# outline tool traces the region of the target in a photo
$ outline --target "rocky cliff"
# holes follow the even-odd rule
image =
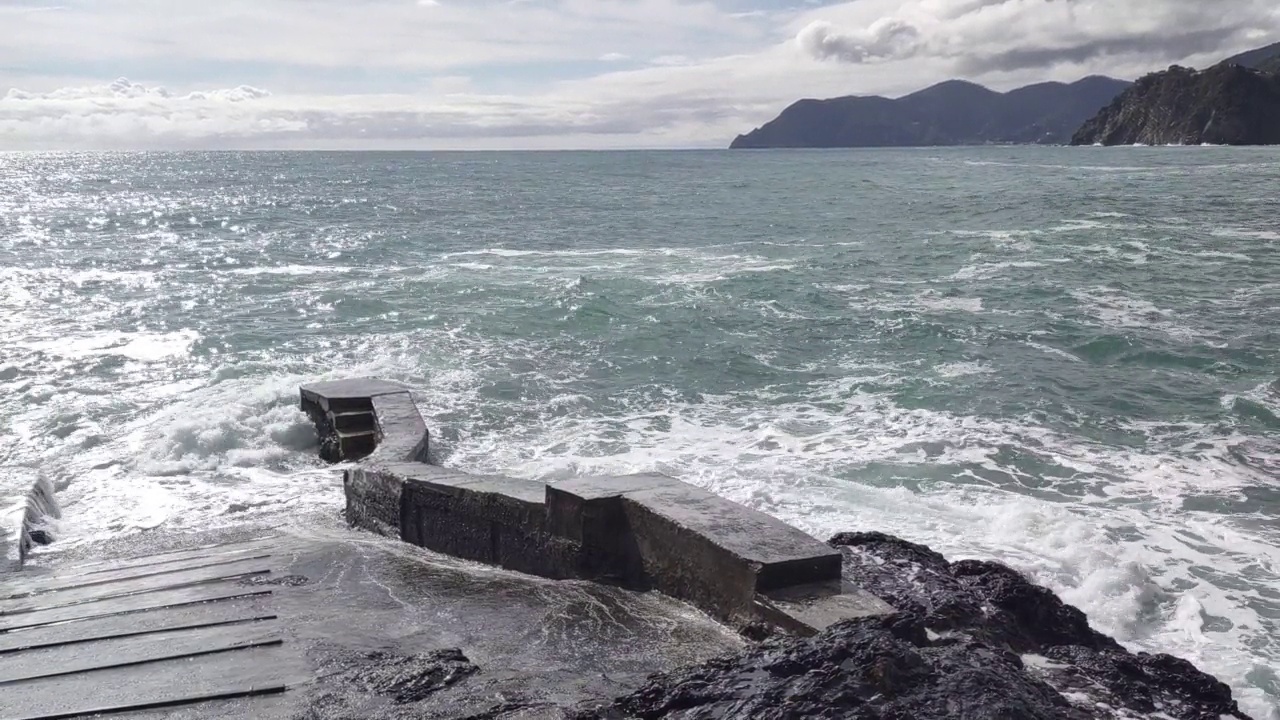
[[[731,148],[815,148],[917,146],[992,144],[1066,143],[1079,126],[1128,86],[1128,82],[1102,77],[1090,77],[1071,84],[1041,83],[1001,94],[972,83],[952,80],[897,99],[872,96],[799,101],[786,109],[778,118],[733,141]]]
[[[1280,57],[1251,59],[1257,68],[1229,61],[1202,71],[1177,66],[1143,77],[1079,130],[1072,138],[1072,145],[1182,144],[1263,145],[1280,144],[1280,71]]]

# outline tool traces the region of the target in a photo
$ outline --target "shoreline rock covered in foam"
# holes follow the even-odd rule
[[[745,718],[910,718],[918,720],[974,718],[1014,718],[1066,720],[1152,718],[1183,720],[1247,719],[1226,685],[1177,657],[1129,652],[1115,640],[1092,629],[1083,613],[1001,563],[977,561],[950,562],[929,548],[880,533],[844,533],[829,542],[843,551],[846,577],[894,605],[901,612],[891,617],[865,618],[840,623],[811,638],[776,637],[742,653],[654,677],[638,691],[600,707],[579,711],[579,720],[633,718],[729,719]]]

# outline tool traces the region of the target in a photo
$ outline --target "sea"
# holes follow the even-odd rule
[[[1181,655],[1231,685],[1245,710],[1263,720],[1280,717],[1280,148],[988,148],[888,150],[478,153],[69,153],[0,155],[0,497],[10,519],[35,477],[49,478],[63,507],[58,540],[35,559],[54,564],[59,553],[158,531],[186,532],[245,523],[286,523],[342,507],[340,471],[317,460],[315,432],[297,406],[301,382],[371,375],[408,383],[428,421],[441,462],[464,469],[551,480],[581,474],[663,471],[827,537],[839,531],[886,531],[958,558],[999,559],[1057,592],[1130,649]]]

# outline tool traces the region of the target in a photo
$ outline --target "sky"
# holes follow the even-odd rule
[[[1176,63],[1198,67],[1280,39],[1280,3],[1275,0],[553,0],[0,0],[0,150],[248,148],[505,149],[725,147],[737,135],[758,127],[798,98],[877,94],[898,96],[949,78],[969,79],[1001,91],[1044,80],[1071,81],[1094,73],[1129,79]]]

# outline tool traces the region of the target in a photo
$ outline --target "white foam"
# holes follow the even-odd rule
[[[1107,327],[1118,329],[1154,329],[1165,333],[1173,338],[1186,342],[1206,337],[1208,333],[1177,323],[1172,312],[1161,308],[1149,301],[1124,292],[1104,287],[1096,287],[1088,290],[1075,290],[1070,293],[1081,305],[1083,309]]]
[[[993,368],[986,364],[975,362],[954,362],[935,366],[934,372],[942,377],[949,378],[954,378],[977,375],[991,374],[995,372]]]
[[[1212,427],[1183,427],[1205,450],[1187,457],[1176,455],[1166,428],[1134,427],[1150,437],[1145,448],[1114,447],[1051,431],[1029,422],[996,420],[900,407],[887,397],[857,391],[862,381],[852,377],[810,388],[809,401],[782,403],[763,394],[704,397],[703,403],[636,407],[636,413],[612,418],[567,415],[516,428],[499,436],[471,436],[458,446],[450,462],[471,469],[546,478],[581,473],[666,472],[781,517],[821,537],[843,530],[882,530],[931,545],[953,558],[995,558],[1012,564],[1086,610],[1095,626],[1136,648],[1182,654],[1241,688],[1250,685],[1245,678],[1265,656],[1280,662],[1280,647],[1264,639],[1269,631],[1249,600],[1199,577],[1194,568],[1253,565],[1254,582],[1280,587],[1280,562],[1261,580],[1256,558],[1268,555],[1268,541],[1230,516],[1185,511],[1182,500],[1188,493],[1225,492],[1259,481],[1231,460],[1231,437],[1211,438]],[[1062,496],[1043,490],[1038,471],[1028,472],[997,459],[1008,444],[1037,449],[1048,466],[1098,489],[1081,496]],[[919,475],[918,465],[973,467],[947,483],[925,485],[918,491],[858,480],[867,469],[900,466],[904,475]],[[1190,598],[1219,616],[1232,618],[1233,628],[1207,633],[1209,646],[1186,628],[1192,604]],[[1190,545],[1182,534],[1188,530],[1215,540]],[[1041,490],[1039,499],[1016,491],[1024,481]],[[1134,502],[1114,504],[1104,501],[1117,492]],[[1153,615],[1153,608],[1169,608],[1168,616]]]
[[[130,333],[115,331],[66,336],[55,339],[41,340],[23,343],[26,348],[65,358],[78,358],[113,355],[125,357],[143,362],[156,362],[168,358],[187,354],[193,344],[201,338],[200,334],[192,329],[165,333]]]
[[[1280,232],[1269,230],[1252,230],[1240,228],[1215,228],[1211,230],[1211,235],[1215,237],[1228,238],[1255,239],[1269,241],[1280,241]]]
[[[230,274],[251,276],[266,275],[303,276],[322,274],[337,274],[350,272],[355,268],[338,266],[292,265],[285,265],[281,266],[272,266],[240,268],[224,271]]]
[[[944,296],[934,291],[924,291],[913,296],[914,303],[920,308],[935,311],[957,311],[973,313],[982,313],[984,306],[983,298],[971,298]]]
[[[1032,261],[1004,261],[1006,262],[987,263],[965,266],[951,276],[950,280],[968,280],[989,279],[1004,274],[1009,270],[1015,269],[1024,270],[1040,268],[1045,266],[1044,262]]]

